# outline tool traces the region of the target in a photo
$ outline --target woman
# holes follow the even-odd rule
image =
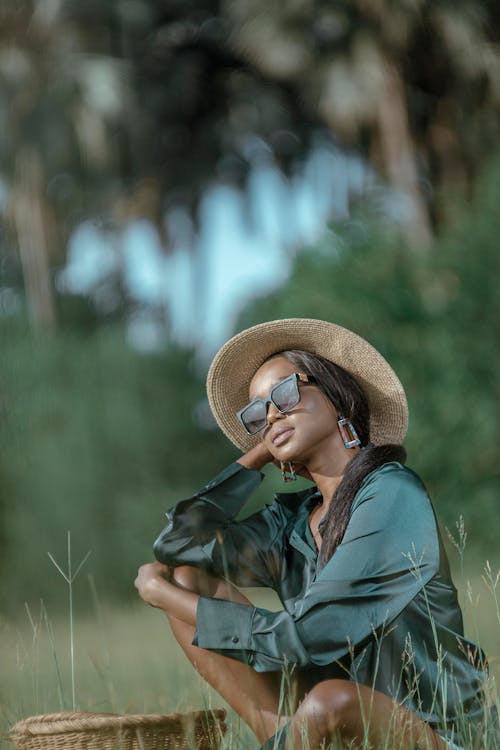
[[[265,747],[316,748],[335,739],[361,747],[364,737],[373,746],[397,748],[455,748],[473,743],[463,728],[481,725],[481,687],[485,680],[483,654],[463,637],[462,618],[430,501],[419,478],[403,464],[405,452],[401,445],[406,432],[408,415],[405,394],[399,380],[383,357],[357,334],[325,321],[289,318],[255,326],[233,337],[215,356],[206,381],[209,400],[219,426],[244,454],[191,498],[179,503],[167,514],[168,523],[154,545],[157,562],[141,566],[135,585],[144,601],[165,611],[177,641],[200,673],[242,717]],[[234,519],[262,477],[260,471],[268,462],[278,464],[287,483],[299,474],[313,481],[311,489],[277,495],[272,504],[241,522]],[[276,590],[285,609],[277,613],[254,607],[236,586],[266,586]],[[283,671],[287,676],[291,718],[282,715]]]

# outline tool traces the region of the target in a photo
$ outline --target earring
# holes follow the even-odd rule
[[[351,421],[346,418],[340,417],[338,420],[338,425],[340,433],[346,448],[353,448],[362,444],[353,425]]]
[[[292,462],[288,462],[288,468],[287,470],[285,462],[281,461],[280,463],[281,475],[283,482],[291,482],[296,480],[296,474],[294,470]]]

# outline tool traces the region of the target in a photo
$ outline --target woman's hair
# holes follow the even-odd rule
[[[380,466],[390,461],[404,462],[406,458],[406,451],[401,445],[389,444],[375,446],[370,441],[370,417],[368,401],[364,392],[355,379],[344,369],[321,356],[298,350],[288,350],[272,356],[281,356],[285,358],[306,374],[315,378],[317,385],[332,403],[339,415],[351,421],[360,439],[363,450],[355,454],[347,466],[345,473],[332,498],[330,505],[319,526],[322,542],[319,563],[320,568],[324,567],[342,541],[350,517],[352,503],[365,477]]]

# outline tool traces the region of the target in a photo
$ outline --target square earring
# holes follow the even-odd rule
[[[338,420],[338,425],[340,433],[346,448],[353,448],[362,444],[353,425],[351,421],[346,418],[340,417]]]
[[[288,468],[287,470],[285,462],[281,461],[280,463],[281,475],[283,482],[291,482],[296,480],[296,474],[294,470],[292,462],[288,462]]]

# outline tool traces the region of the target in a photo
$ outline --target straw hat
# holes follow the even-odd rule
[[[209,403],[216,420],[222,430],[235,445],[245,452],[260,441],[260,435],[248,435],[235,415],[249,400],[249,384],[257,369],[272,355],[284,350],[297,349],[320,355],[341,366],[355,378],[364,391],[369,403],[370,413],[370,440],[375,444],[393,443],[399,444],[403,441],[408,425],[408,408],[404,389],[395,373],[379,352],[360,336],[341,326],[321,320],[298,318],[291,318],[267,322],[247,329],[231,338],[215,355],[207,376],[207,391]]]

